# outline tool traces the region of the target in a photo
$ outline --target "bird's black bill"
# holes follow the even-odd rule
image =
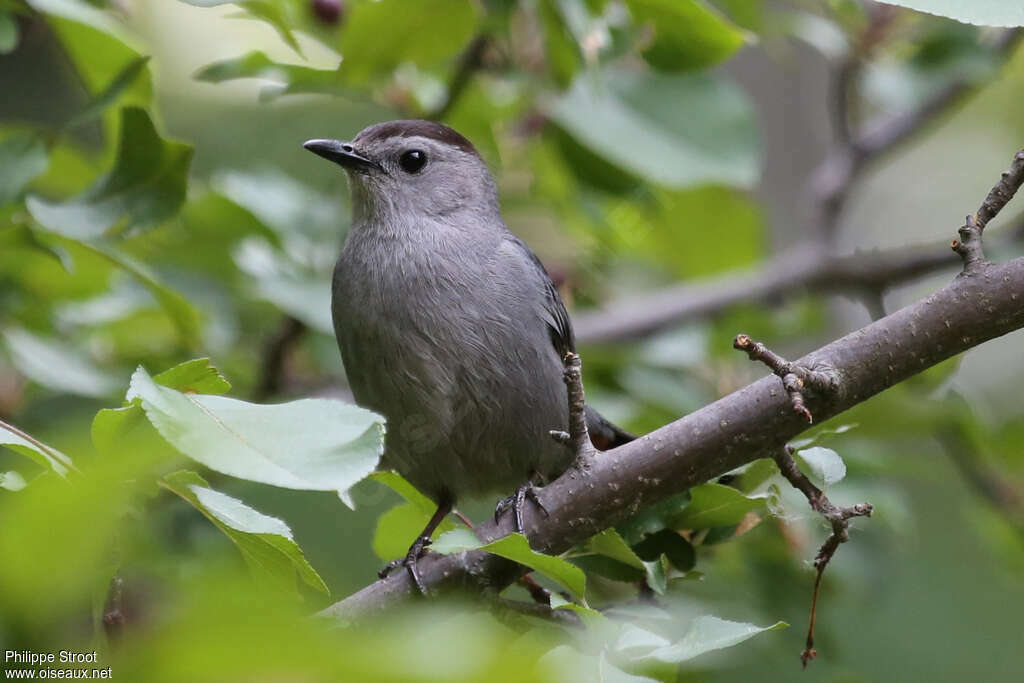
[[[334,162],[350,170],[364,172],[371,169],[381,169],[378,163],[358,153],[350,143],[328,139],[314,139],[304,142],[303,147],[317,155]]]

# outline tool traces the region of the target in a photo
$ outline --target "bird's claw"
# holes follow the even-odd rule
[[[414,542],[405,556],[391,561],[378,572],[379,579],[384,579],[395,570],[404,566],[419,594],[426,596],[427,590],[418,570],[418,560],[426,554],[428,547],[431,543],[429,536],[420,536]]]
[[[510,509],[514,512],[515,531],[524,535],[524,525],[522,511],[527,499],[531,500],[547,518],[549,513],[538,496],[538,489],[532,482],[528,482],[516,490],[515,494],[498,502],[495,509],[494,517],[496,524],[505,512]]]

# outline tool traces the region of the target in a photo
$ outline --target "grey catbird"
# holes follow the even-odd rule
[[[535,254],[506,227],[501,217],[495,182],[471,142],[449,127],[429,121],[401,119],[364,128],[351,142],[319,139],[306,142],[305,148],[344,167],[350,180],[354,220],[333,274],[332,319],[348,379],[357,403],[383,414],[388,421],[383,465],[394,469],[438,504],[438,510],[402,561],[419,589],[424,590],[415,565],[431,535],[459,497],[520,488],[510,500],[521,532],[521,506],[535,476],[547,480],[565,471],[575,454],[550,436],[551,430],[565,430],[569,420],[562,359],[576,344],[568,314],[554,284]],[[610,448],[633,438],[587,407],[587,423],[596,447]]]

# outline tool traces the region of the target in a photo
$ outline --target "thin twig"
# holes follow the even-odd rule
[[[813,193],[810,199],[812,227],[823,245],[834,248],[839,225],[839,218],[851,188],[861,170],[864,159],[857,146],[857,136],[860,131],[854,120],[859,98],[859,86],[864,65],[879,46],[883,44],[898,13],[894,7],[871,5],[869,23],[855,38],[849,52],[835,69],[829,102],[832,115],[835,140],[833,148],[822,163],[816,168],[809,183]]]
[[[808,632],[805,647],[800,657],[805,669],[808,662],[816,657],[817,653],[814,647],[814,634],[817,606],[820,588],[824,571],[840,545],[849,539],[849,519],[864,516],[870,517],[873,511],[872,504],[864,503],[846,507],[836,506],[830,502],[821,489],[814,485],[800,470],[793,456],[793,449],[787,445],[773,453],[773,457],[781,473],[794,487],[805,495],[812,509],[821,514],[831,526],[832,532],[817,553],[814,562],[816,577],[812,595]]]
[[[782,380],[783,386],[790,398],[793,410],[804,417],[810,425],[813,421],[813,415],[806,406],[804,393],[807,388],[822,393],[831,393],[837,389],[839,380],[835,372],[828,368],[810,368],[788,361],[769,349],[765,344],[755,341],[746,334],[740,334],[735,337],[733,344],[734,348],[745,352],[752,361],[763,363]]]
[[[1024,148],[1014,156],[1010,169],[1002,173],[1000,179],[988,194],[982,203],[976,215],[968,215],[964,225],[958,230],[960,238],[951,242],[951,247],[963,260],[963,275],[969,275],[975,272],[988,262],[984,255],[983,246],[983,233],[987,223],[993,219],[1012,198],[1024,182]]]
[[[107,599],[103,609],[102,618],[103,627],[109,643],[113,645],[119,644],[122,637],[126,619],[124,593],[124,581],[120,574],[115,574],[110,583]]]
[[[566,385],[569,411],[569,433],[554,430],[550,432],[551,437],[573,449],[576,456],[576,469],[583,469],[587,467],[590,458],[596,451],[590,439],[586,418],[584,389],[582,381],[581,360],[579,355],[570,351],[564,357],[564,368],[563,379]]]
[[[1024,182],[1024,148],[1015,155],[1009,170],[1003,172],[1000,179],[985,198],[976,214],[975,218],[979,231],[983,231],[987,225],[1002,209],[1012,198]]]

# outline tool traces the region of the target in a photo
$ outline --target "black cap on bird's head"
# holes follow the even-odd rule
[[[374,159],[374,153],[381,145],[391,141],[406,139],[411,143],[416,137],[479,158],[478,153],[470,141],[452,128],[436,122],[424,120],[396,120],[372,125],[364,129],[350,142],[328,139],[313,139],[304,143],[304,148],[343,167],[348,171],[365,172],[373,170],[387,171],[387,159]],[[409,173],[416,173],[427,163],[429,155],[425,150],[416,149],[414,144],[397,159],[398,166]]]
[[[307,141],[303,147],[342,166],[350,177],[355,212],[369,206],[377,217],[389,212],[396,221],[413,216],[440,216],[463,210],[496,213],[498,209],[496,186],[487,167],[470,141],[453,129],[440,123],[423,120],[397,120],[370,125],[349,141],[317,139]]]

